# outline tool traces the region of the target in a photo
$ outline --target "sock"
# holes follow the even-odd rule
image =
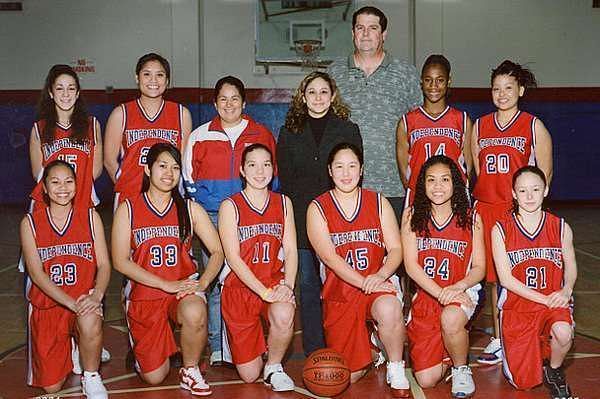
[[[264,373],[265,377],[269,376],[272,373],[277,371],[281,368],[282,370],[282,366],[281,363],[275,363],[277,364],[273,364],[265,365],[264,369]]]
[[[83,372],[83,376],[86,378],[96,377],[98,374],[98,372],[96,371],[88,371],[84,370]]]

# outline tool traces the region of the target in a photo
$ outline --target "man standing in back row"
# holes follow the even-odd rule
[[[329,74],[335,79],[343,99],[351,107],[351,120],[358,124],[363,138],[364,158],[364,175],[363,187],[384,193],[394,209],[398,221],[401,217],[405,193],[400,177],[395,154],[396,142],[396,126],[402,115],[422,104],[422,98],[417,71],[414,66],[394,58],[382,48],[387,35],[387,18],[380,9],[370,6],[365,6],[353,13],[352,30],[355,51],[346,58],[337,59],[328,69]]]

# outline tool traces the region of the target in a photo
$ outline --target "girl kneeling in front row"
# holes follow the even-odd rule
[[[465,398],[474,395],[475,388],[468,362],[469,338],[466,326],[474,314],[481,290],[481,281],[485,274],[485,264],[483,236],[480,218],[470,208],[463,176],[454,161],[444,155],[436,155],[425,162],[418,177],[413,206],[405,210],[402,223],[404,255],[407,272],[419,287],[413,300],[407,328],[409,337],[411,358],[417,382],[423,387],[434,387],[443,377],[447,369],[446,361],[450,359],[452,366],[452,397]]]

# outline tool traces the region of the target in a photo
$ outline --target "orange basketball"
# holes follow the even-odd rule
[[[330,348],[324,348],[311,353],[305,362],[302,375],[306,388],[316,395],[329,397],[337,395],[344,391],[348,386],[350,382],[350,370],[346,364],[346,362],[342,355]]]

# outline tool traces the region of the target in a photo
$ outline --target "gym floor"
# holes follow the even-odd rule
[[[578,279],[575,289],[575,310],[576,332],[575,343],[565,363],[567,377],[576,397],[588,399],[600,398],[597,388],[600,382],[600,319],[596,313],[600,306],[600,204],[571,203],[551,205],[552,212],[564,217],[574,230],[575,244],[578,266]],[[22,207],[0,207],[0,224],[5,226],[0,233],[0,322],[3,326],[0,334],[0,398],[23,398],[43,394],[40,390],[30,388],[26,384],[26,313],[23,295],[23,275],[16,269],[19,253],[18,225],[23,215]],[[121,276],[114,271],[106,298],[104,345],[111,353],[113,359],[102,365],[101,373],[110,396],[118,398],[166,398],[194,397],[178,387],[177,368],[173,368],[168,378],[159,386],[148,386],[137,377],[131,363],[126,361],[128,349],[127,332],[119,299]],[[303,387],[301,375],[304,358],[301,348],[300,327],[297,323],[297,330],[285,367],[297,385],[296,391],[287,393],[275,393],[261,383],[243,384],[233,368],[225,366],[205,368],[204,374],[213,391],[212,398],[318,398]],[[501,366],[479,366],[473,359],[482,351],[489,339],[486,332],[491,324],[488,305],[476,323],[471,335],[471,364],[477,389],[474,398],[530,399],[549,398],[544,386],[528,391],[517,391],[511,387],[503,376]],[[385,382],[385,367],[372,370],[362,379],[341,394],[339,398],[386,398],[392,396]],[[414,381],[412,373],[408,372],[413,398],[450,398],[450,384],[440,383],[436,388],[423,390]],[[52,397],[81,397],[78,376],[70,376],[61,392]],[[109,236],[111,216],[110,209],[100,209]],[[205,358],[202,367],[207,363]]]

